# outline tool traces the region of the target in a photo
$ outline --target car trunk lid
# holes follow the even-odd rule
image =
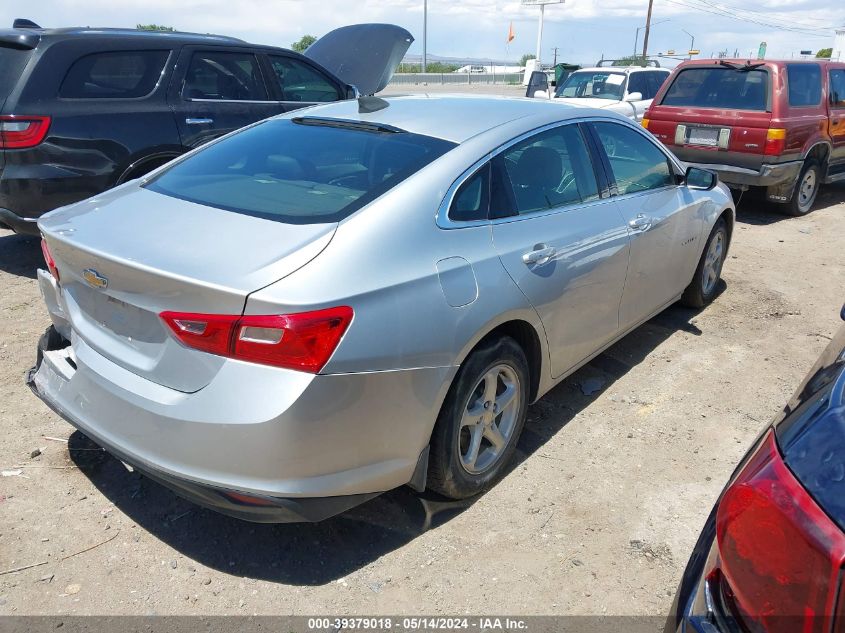
[[[334,74],[343,81],[354,86],[364,95],[372,95],[385,88],[414,39],[406,29],[390,24],[361,24],[342,27],[328,33],[315,42],[303,54]]]
[[[331,240],[337,223],[294,225],[236,214],[159,194],[131,183],[44,218],[38,223],[57,265],[64,300],[73,331],[98,352],[129,371],[179,391],[193,392],[207,385],[224,362],[223,358],[184,347],[172,336],[159,316],[164,311],[241,315],[247,295],[288,275],[315,258]]]

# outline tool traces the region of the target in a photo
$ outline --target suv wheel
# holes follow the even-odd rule
[[[788,204],[786,208],[788,214],[794,216],[803,216],[810,212],[817,196],[821,179],[821,169],[818,162],[814,160],[808,160],[805,164],[799,177],[796,187],[791,200]]]
[[[512,338],[505,337],[482,346],[473,352],[463,364],[447,396],[432,435],[428,482],[428,488],[454,499],[465,498],[486,490],[502,476],[514,452],[525,421],[528,396],[528,364],[523,350]]]

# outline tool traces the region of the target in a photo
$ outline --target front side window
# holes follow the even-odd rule
[[[240,100],[251,101],[268,101],[268,96],[256,57],[252,53],[202,51],[193,53],[187,72],[182,94],[185,99],[236,101]]]
[[[834,69],[830,71],[830,97],[831,105],[838,108],[845,107],[845,69]]]
[[[723,66],[706,67],[690,67],[678,72],[662,100],[662,105],[671,106],[712,108],[757,111],[766,111],[768,107],[769,83],[768,71],[759,68],[747,69],[743,67]]]
[[[328,102],[337,101],[340,97],[337,87],[324,75],[301,61],[291,58],[279,56],[270,56],[270,61],[279,84],[283,101],[308,102]]]
[[[822,91],[821,70],[819,64],[787,64],[788,97],[790,106],[796,107],[815,106],[820,104]]]
[[[580,71],[571,74],[561,85],[556,92],[556,97],[581,98],[598,98],[612,100],[621,100],[624,94],[626,77],[624,73],[601,71]]]
[[[616,184],[618,194],[623,195],[657,189],[675,184],[674,174],[664,153],[642,134],[624,125],[604,122],[596,122],[592,124],[608,157]]]
[[[539,133],[507,149],[502,155],[505,173],[511,184],[516,212],[521,215],[591,201],[599,198],[598,187],[592,163],[578,124],[569,124]]]
[[[126,51],[97,53],[84,56],[73,63],[61,84],[59,91],[59,98],[75,99],[138,98],[149,95],[155,88],[162,76],[169,51],[158,50],[154,51]]]
[[[666,72],[649,71],[647,74],[647,78],[649,86],[649,92],[650,96],[647,98],[654,98],[670,74]]]
[[[403,132],[383,132],[314,119],[269,119],[211,145],[167,169],[145,186],[150,190],[173,197],[237,213],[295,224],[337,222],[386,192],[452,148],[454,144],[440,139]]]

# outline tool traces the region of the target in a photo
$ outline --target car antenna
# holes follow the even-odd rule
[[[389,106],[389,102],[381,98],[373,96],[362,96],[358,98],[358,109],[359,113],[363,114],[376,112],[386,108]]]
[[[24,28],[33,29],[41,29],[42,27],[34,22],[28,19],[22,18],[16,18],[13,23],[12,28],[19,29],[26,29]]]

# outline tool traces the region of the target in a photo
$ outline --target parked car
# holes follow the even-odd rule
[[[256,521],[320,520],[404,483],[460,499],[483,491],[505,472],[525,421],[527,405],[608,346],[677,300],[700,308],[714,299],[735,219],[730,193],[711,172],[684,167],[642,127],[619,115],[525,99],[420,96],[340,102],[270,119],[213,142],[143,178],[43,216],[39,222],[48,271],[37,274],[54,325],[41,340],[38,362],[27,379],[37,395],[79,430],[123,460],[207,507]]]
[[[668,69],[650,66],[601,66],[574,71],[555,89],[553,99],[555,103],[611,110],[635,120],[640,121],[661,86],[671,73]],[[528,96],[549,99],[549,89],[543,78],[537,77],[537,83],[529,83]]]
[[[840,630],[843,611],[842,575],[845,559],[845,334],[843,326],[773,424],[762,432],[735,471],[708,518],[684,572],[665,632],[731,633],[738,630],[765,633],[820,633]]]
[[[253,45],[237,39],[222,36],[90,28],[42,29],[27,21],[16,21],[18,27],[0,32],[0,225],[22,233],[38,234],[36,219],[46,211],[90,197],[116,185],[135,179],[206,141],[269,116],[311,105],[377,92],[385,86],[413,39],[405,29],[391,25],[357,25],[338,29],[322,37],[302,55],[280,48]]]
[[[677,67],[648,110],[643,124],[681,159],[716,171],[723,182],[741,191],[753,187],[763,187],[768,200],[780,204],[783,212],[798,216],[808,213],[812,207],[821,184],[845,179],[845,62],[751,60],[688,60]]]

